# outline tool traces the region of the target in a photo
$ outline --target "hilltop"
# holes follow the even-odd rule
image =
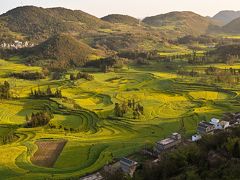
[[[17,33],[22,34],[26,36],[31,37],[34,39],[46,39],[50,35],[55,33],[64,32],[80,32],[87,29],[94,29],[100,26],[102,26],[107,23],[98,18],[79,10],[76,11],[63,8],[55,8],[45,9],[40,7],[28,6],[20,7],[11,10],[4,14],[0,15],[0,24],[3,24],[5,28],[7,28],[11,31]]]
[[[197,35],[206,33],[211,25],[215,25],[215,22],[210,19],[211,18],[204,17],[192,12],[187,11],[179,12],[175,11],[177,12],[171,12],[166,14],[162,14],[150,17],[146,17],[143,21],[145,23],[151,26],[160,27],[170,29],[172,29],[176,31],[179,31],[185,34],[192,34]]]
[[[219,21],[223,23],[223,25],[225,25],[229,23],[233,20],[240,17],[240,11],[236,11],[226,10],[225,11],[221,11],[214,16],[213,15],[213,19]]]
[[[115,14],[112,14],[108,15],[104,17],[100,18],[103,20],[111,23],[120,23],[128,25],[137,25],[139,24],[139,20],[133,17],[127,15]]]

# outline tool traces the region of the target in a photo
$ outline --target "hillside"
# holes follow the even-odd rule
[[[213,19],[219,21],[223,23],[223,25],[225,25],[229,23],[233,20],[240,17],[240,11],[235,11],[227,10],[225,11],[221,11],[214,16]]]
[[[235,19],[229,23],[222,27],[222,30],[226,33],[236,33],[236,34],[240,33],[240,18],[236,18],[238,19]]]
[[[172,29],[176,31],[179,31],[185,34],[192,34],[196,35],[203,34],[207,32],[210,26],[216,24],[212,20],[206,17],[201,16],[192,12],[184,11],[182,12],[172,12],[165,14],[161,14],[156,16],[148,17],[143,20],[143,22],[151,26],[159,27],[163,28]]]
[[[68,35],[61,34],[57,34],[50,38],[46,41],[32,48],[22,50],[24,55],[28,57],[28,62],[40,65],[50,64],[55,67],[62,68],[68,67],[79,66],[83,65],[88,59],[88,56],[93,53],[93,49],[92,49],[87,45],[83,43],[78,41],[72,37]]]
[[[46,9],[38,7],[30,6],[25,6],[23,7],[19,7],[11,10],[4,14],[0,15],[0,23],[10,30],[17,33],[26,35],[35,39],[45,38],[52,34],[62,32],[79,32],[85,29],[94,29],[107,23],[97,18],[79,10],[75,11],[63,8],[54,8]]]
[[[112,14],[108,15],[104,17],[100,18],[103,20],[111,23],[120,23],[128,25],[137,25],[139,24],[139,20],[133,17],[127,15],[115,14]]]

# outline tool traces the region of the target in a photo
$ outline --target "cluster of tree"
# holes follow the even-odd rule
[[[208,67],[205,71],[206,75],[211,76],[212,76],[215,81],[215,82],[222,83],[227,83],[231,85],[236,84],[240,82],[240,70],[238,69],[231,68],[227,69],[221,69],[214,67]]]
[[[130,111],[132,111],[133,117],[134,119],[139,118],[140,118],[141,113],[143,116],[144,112],[144,107],[139,103],[135,103],[137,102],[133,99],[134,100],[128,100],[128,102],[123,102],[122,104],[116,103],[115,104],[114,110],[115,116],[119,117],[123,117],[124,115],[125,114],[129,112]]]
[[[219,40],[215,38],[207,35],[202,35],[197,37],[190,35],[189,35],[182,37],[178,38],[176,43],[181,44],[190,44],[195,43],[206,44],[217,43],[218,41]]]
[[[127,60],[122,58],[120,58],[117,56],[113,56],[109,57],[93,61],[91,61],[87,62],[85,66],[88,67],[93,67],[100,68],[102,72],[106,72],[105,73],[113,71],[114,69],[118,69],[123,67],[123,65],[127,63]]]
[[[81,130],[79,128],[65,127],[62,125],[57,126],[53,124],[50,124],[49,122],[49,128],[54,129],[61,129],[65,131],[65,132],[76,133],[80,132]]]
[[[45,75],[41,72],[34,72],[24,71],[20,73],[12,73],[8,76],[13,77],[21,79],[30,80],[35,80],[44,79],[45,77]]]
[[[63,97],[62,94],[61,90],[57,89],[56,90],[54,93],[53,91],[50,87],[49,85],[48,88],[44,91],[42,91],[38,86],[38,89],[36,90],[31,89],[30,96],[34,98],[40,98],[44,97],[51,98],[49,97],[61,98]]]
[[[14,140],[16,137],[14,133],[14,131],[12,131],[8,133],[7,134],[2,136],[1,138],[0,136],[0,144],[7,144],[13,141],[14,141]]]
[[[9,99],[10,97],[10,84],[6,81],[2,84],[0,84],[0,99]]]
[[[84,79],[90,81],[94,80],[94,76],[89,74],[85,72],[80,72],[78,73],[76,74],[78,75],[74,75],[72,72],[70,75],[70,80],[75,81],[73,80]]]
[[[43,112],[32,113],[30,117],[27,114],[26,117],[26,127],[32,128],[35,127],[43,126],[48,124],[50,120],[54,118],[53,114],[49,111],[41,111]]]

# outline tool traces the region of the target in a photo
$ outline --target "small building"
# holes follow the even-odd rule
[[[226,121],[222,121],[219,123],[222,128],[222,129],[226,129],[226,128],[230,127],[230,122]]]
[[[219,122],[220,122],[220,120],[215,118],[212,118],[210,122],[210,124],[213,124],[215,129],[223,129]]]
[[[196,134],[192,136],[192,141],[195,142],[201,139],[202,138],[201,135]]]
[[[132,161],[132,160],[126,158],[122,158],[120,161],[120,166],[123,172],[131,176],[132,178],[133,176],[133,175],[136,170],[138,163],[136,161]]]
[[[208,122],[203,121],[199,123],[198,126],[197,131],[200,135],[213,134],[214,132],[215,126],[212,124]]]
[[[181,143],[181,135],[178,133],[173,133],[170,137],[157,142],[156,144],[156,148],[155,150],[159,153],[165,150],[167,150],[176,146]]]
[[[94,174],[93,174],[80,178],[80,180],[103,180],[104,179],[102,175],[98,172]]]

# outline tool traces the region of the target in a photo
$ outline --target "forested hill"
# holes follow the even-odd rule
[[[94,54],[94,50],[86,44],[77,40],[69,35],[62,34],[58,34],[53,36],[44,42],[32,48],[31,48],[20,50],[20,53],[26,57],[28,62],[34,64],[52,66],[48,68],[61,68],[63,69],[68,67],[79,66],[83,65],[88,59],[89,55]]]
[[[112,14],[108,15],[104,17],[101,18],[102,20],[113,23],[120,23],[128,25],[137,25],[139,24],[139,20],[133,17],[127,15],[115,14]]]
[[[148,17],[143,20],[143,22],[149,25],[159,27],[172,28],[177,31],[181,31],[186,33],[187,34],[193,34],[197,35],[206,33],[211,25],[215,25],[216,23],[212,20],[210,18],[201,16],[195,13],[187,11],[182,11],[184,12],[172,12],[165,14],[161,14],[156,16]]]
[[[42,38],[42,36],[47,36],[50,34],[61,32],[74,32],[72,31],[79,32],[85,30],[93,29],[97,28],[101,26],[107,25],[107,23],[98,18],[88,14],[79,10],[75,11],[63,8],[54,8],[46,9],[38,7],[30,6],[23,7],[19,7],[11,10],[4,14],[0,15],[0,23],[10,30],[10,31],[19,33],[35,38],[35,39]]]

